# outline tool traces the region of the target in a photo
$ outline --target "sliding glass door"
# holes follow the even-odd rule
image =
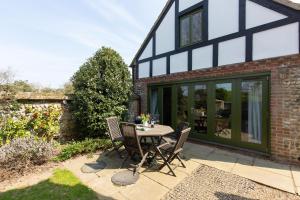
[[[247,148],[267,152],[268,148],[268,79],[264,76],[257,78],[241,78],[218,80],[211,80],[200,82],[194,82],[174,84],[166,86],[156,86],[154,92],[152,87],[150,101],[151,113],[161,113],[161,121],[163,124],[170,125],[175,129],[180,122],[188,122],[192,128],[192,132],[191,137],[197,139],[229,145]]]

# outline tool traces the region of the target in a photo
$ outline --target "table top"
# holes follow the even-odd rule
[[[167,135],[173,133],[174,131],[170,126],[160,125],[155,125],[154,128],[147,128],[147,130],[146,131],[138,130],[137,131],[137,135],[141,137],[159,137]]]

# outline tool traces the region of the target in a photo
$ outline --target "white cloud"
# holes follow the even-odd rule
[[[142,32],[144,32],[144,25],[140,24],[138,20],[115,0],[85,0],[86,4],[91,8],[96,11],[96,12],[107,20],[111,22],[115,21],[116,19],[121,20],[127,23],[136,29]]]

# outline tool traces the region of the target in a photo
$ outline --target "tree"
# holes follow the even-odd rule
[[[14,89],[11,84],[12,84],[14,78],[14,74],[13,73],[10,69],[8,69],[0,71],[0,102],[1,100],[2,104],[6,104],[9,101],[14,98],[15,93]]]
[[[35,92],[36,90],[36,88],[31,84],[27,81],[20,80],[16,80],[18,81],[15,81],[12,85],[14,88],[16,92]]]
[[[73,94],[74,90],[74,88],[72,82],[68,82],[64,84],[63,89],[64,94],[67,95]]]
[[[74,91],[73,97],[71,103],[71,107],[82,133],[86,136],[103,136],[106,130],[106,118],[112,116],[120,116],[127,111],[127,106],[131,93],[132,85],[131,76],[127,66],[124,62],[122,58],[117,52],[110,48],[103,47],[94,54],[87,62],[82,65],[72,78],[72,80]]]

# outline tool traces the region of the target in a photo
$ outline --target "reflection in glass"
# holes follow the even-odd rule
[[[179,124],[181,122],[188,122],[188,99],[189,93],[188,86],[180,86],[179,88],[178,86],[177,95],[178,104],[177,115],[177,124]]]
[[[192,15],[192,41],[190,42],[194,43],[198,42],[202,40],[202,23],[201,25],[202,19],[202,12],[199,12]]]
[[[242,101],[242,124],[241,128],[242,130],[241,137],[242,141],[253,143],[261,144],[262,134],[262,81],[244,81],[246,82],[242,82],[242,97],[241,95]]]
[[[156,121],[154,122],[159,123],[159,118],[160,118],[158,106],[158,90],[157,88],[153,88],[152,90],[151,88],[151,97],[150,106],[151,120]]]
[[[159,114],[158,107],[158,89],[156,88],[154,89],[152,89],[151,92],[151,102],[150,107],[151,105],[150,111],[151,109],[151,115],[154,115]]]
[[[180,34],[181,46],[185,46],[189,44],[190,42],[190,18],[188,17],[186,17],[182,19],[180,24],[181,28],[180,27],[181,32]]]
[[[215,119],[215,135],[219,137],[230,139],[231,137],[231,122],[232,92],[232,84],[230,83],[224,83],[220,84],[216,84],[216,99],[215,104],[216,108]]]
[[[194,127],[196,132],[198,133],[207,134],[207,89],[206,85],[195,85],[194,87],[195,91],[194,98],[194,109],[192,110],[194,117]]]

